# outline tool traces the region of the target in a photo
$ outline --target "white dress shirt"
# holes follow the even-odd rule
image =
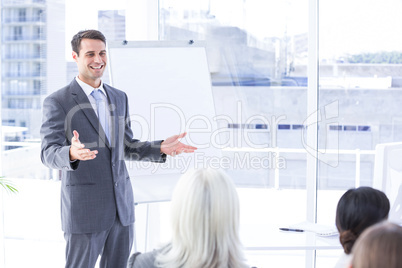
[[[84,92],[87,96],[96,114],[97,114],[97,109],[96,102],[95,98],[91,95],[92,91],[96,88],[94,88],[81,80],[77,77],[75,78],[78,84],[80,85]],[[103,81],[101,81],[101,83],[99,87],[97,89],[101,90],[103,94],[102,93],[102,98],[103,96],[105,102],[107,105],[108,106],[109,104],[106,93],[103,87]],[[108,108],[109,113],[110,115],[110,111]]]
[[[111,115],[109,107],[109,102],[107,97],[106,92],[103,87],[103,82],[101,79],[101,83],[99,87],[98,88],[94,88],[81,80],[77,76],[75,79],[82,89],[87,96],[91,104],[93,109],[97,116],[98,116],[97,111],[97,107],[95,98],[91,95],[91,94],[94,89],[98,89],[103,93],[102,96],[103,97],[107,107],[106,112],[109,114],[108,118],[109,132],[110,130],[110,125],[111,127],[110,121],[111,123]]]

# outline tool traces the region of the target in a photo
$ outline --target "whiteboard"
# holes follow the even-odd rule
[[[215,115],[210,75],[208,67],[205,44],[191,41],[157,41],[112,42],[108,44],[110,80],[113,86],[127,93],[129,101],[130,115],[134,137],[141,140],[160,140],[187,131],[187,137],[181,141],[199,148],[194,154],[182,154],[174,158],[168,156],[165,164],[159,164],[144,162],[127,162],[130,174],[135,177],[141,175],[174,174],[183,173],[189,168],[198,168],[209,165],[208,161],[212,158],[220,158],[220,152],[211,141],[213,134],[217,129],[214,119]]]

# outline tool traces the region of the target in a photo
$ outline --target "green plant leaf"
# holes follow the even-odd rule
[[[13,193],[17,193],[18,191],[18,189],[14,187],[12,183],[10,181],[6,180],[1,177],[0,178],[0,186],[2,186],[5,190],[10,192]]]

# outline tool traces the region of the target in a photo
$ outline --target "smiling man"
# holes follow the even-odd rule
[[[130,125],[128,99],[124,92],[103,83],[101,79],[107,63],[105,35],[95,30],[87,30],[76,33],[71,42],[73,51],[72,56],[78,66],[79,74],[70,84],[50,95],[43,102],[43,121],[41,129],[41,160],[48,167],[61,170],[61,209],[62,227],[66,241],[66,267],[81,268],[93,268],[99,255],[101,255],[100,267],[121,268],[125,267],[133,242],[134,205],[133,191],[124,160],[132,160],[164,162],[167,154],[173,156],[181,153],[192,152],[197,148],[183,144],[178,140],[186,134],[175,135],[163,141],[144,142],[134,139]]]
[[[101,80],[107,61],[105,43],[101,40],[87,38],[83,38],[80,43],[73,39],[72,43],[73,49],[72,55],[77,64],[79,72],[78,78],[82,81],[90,85],[95,88],[99,87]],[[80,51],[84,54],[80,56]]]

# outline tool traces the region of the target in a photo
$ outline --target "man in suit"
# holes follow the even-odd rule
[[[171,137],[163,141],[144,142],[134,139],[130,125],[128,99],[124,92],[103,83],[101,79],[107,63],[105,36],[97,30],[87,30],[76,33],[71,42],[73,51],[72,55],[78,66],[79,74],[70,84],[47,97],[43,104],[43,123],[41,129],[42,144],[41,149],[41,161],[48,167],[61,170],[61,210],[62,226],[66,241],[66,267],[81,268],[93,268],[99,255],[101,255],[100,267],[125,268],[133,242],[134,202],[131,183],[125,164],[125,160],[164,162],[167,155],[174,156],[183,152],[193,152],[196,148],[179,142],[185,133]],[[128,63],[121,68],[131,68]]]

